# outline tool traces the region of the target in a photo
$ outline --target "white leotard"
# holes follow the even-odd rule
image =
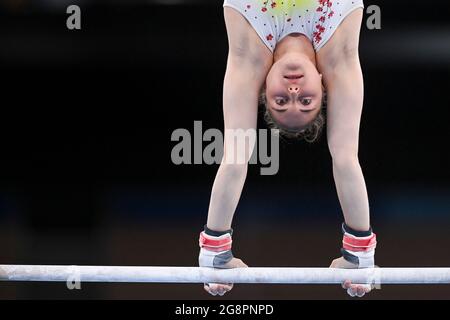
[[[275,50],[276,44],[286,36],[293,33],[301,33],[308,37],[312,43],[316,52],[322,48],[332,36],[336,29],[349,13],[358,8],[364,8],[363,0],[225,0],[223,5],[234,8],[246,18],[265,44],[272,52]]]

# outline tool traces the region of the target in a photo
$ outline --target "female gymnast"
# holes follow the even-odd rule
[[[224,81],[223,106],[225,129],[256,129],[258,106],[262,95],[266,118],[270,124],[279,129],[282,135],[301,138],[311,142],[317,139],[324,122],[323,110],[326,91],[327,125],[327,140],[332,159],[334,178],[338,196],[344,215],[342,249],[342,256],[332,261],[330,268],[365,268],[374,267],[376,237],[370,226],[368,197],[365,182],[358,158],[359,127],[363,104],[363,78],[358,54],[359,38],[364,6],[362,0],[224,0],[224,15],[229,44],[227,67]],[[246,178],[248,163],[241,164],[222,161],[213,185],[209,208],[207,223],[200,235],[199,265],[203,267],[226,268],[248,267],[242,260],[234,257],[231,250],[232,236],[232,220]],[[361,297],[373,288],[368,284],[354,284],[349,280],[342,283],[349,295]],[[205,290],[212,295],[222,295],[233,288],[233,284],[208,283],[204,285]],[[228,150],[235,150],[235,140],[227,138],[225,133],[224,150],[224,160]],[[248,147],[243,156],[248,160],[254,145]]]

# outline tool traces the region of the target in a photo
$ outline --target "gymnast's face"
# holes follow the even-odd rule
[[[301,55],[291,54],[293,55],[287,55],[274,63],[266,79],[266,93],[267,107],[274,121],[282,128],[289,131],[300,131],[306,128],[319,114],[322,102],[322,78],[312,61]]]

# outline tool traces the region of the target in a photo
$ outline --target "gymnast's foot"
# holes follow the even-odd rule
[[[346,280],[342,285],[343,288],[346,289],[348,294],[352,297],[361,297],[368,293],[372,290],[372,285],[366,284],[352,284],[351,280]],[[332,261],[330,268],[356,269],[358,268],[358,265],[352,263],[346,260],[342,257],[341,257]]]
[[[233,288],[233,284],[231,283],[227,284],[215,283],[208,283],[204,284],[204,289],[210,294],[214,296],[218,295],[222,296]],[[244,268],[248,267],[241,259],[237,258],[234,258],[225,264],[220,266],[220,269],[239,268]]]

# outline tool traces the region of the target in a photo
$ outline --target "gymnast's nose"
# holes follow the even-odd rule
[[[288,88],[289,93],[299,93],[300,89],[298,85],[290,85]]]

